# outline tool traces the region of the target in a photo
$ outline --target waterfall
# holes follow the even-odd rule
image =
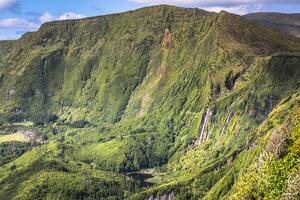
[[[206,140],[207,142],[210,138],[211,131],[210,131],[207,123],[207,131]],[[215,129],[214,128],[214,126],[213,126],[211,130]]]
[[[211,115],[210,108],[211,107],[208,107],[206,112],[205,112],[203,116],[204,116],[204,120],[200,130],[200,134],[198,144],[200,145],[203,141],[205,128],[206,128],[209,116]]]
[[[232,113],[231,111],[230,111],[227,116],[225,122],[223,126],[220,134],[220,139],[222,137],[229,123]]]

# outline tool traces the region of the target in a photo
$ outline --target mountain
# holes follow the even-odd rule
[[[266,199],[297,198],[300,179],[299,173],[300,115],[300,39],[255,24],[242,17],[225,12],[216,13],[200,10],[161,5],[118,14],[82,19],[46,23],[36,32],[26,33],[20,40],[0,42],[0,156],[0,199]]]
[[[300,15],[299,13],[295,14],[275,13],[251,13],[251,14],[244,15],[247,19],[254,22],[283,32],[294,36],[300,38]]]

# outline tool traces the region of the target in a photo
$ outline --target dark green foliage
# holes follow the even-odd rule
[[[89,123],[83,120],[81,120],[77,121],[71,122],[69,126],[73,128],[84,128],[84,127],[89,125]]]
[[[48,116],[46,120],[48,124],[49,123],[53,123],[56,122],[59,118],[57,115],[51,114],[53,115]]]
[[[15,126],[6,126],[2,125],[4,126],[0,126],[0,135],[5,135],[17,132],[17,127]]]
[[[12,161],[20,156],[35,146],[37,145],[32,143],[16,142],[7,142],[5,143],[0,143],[0,166],[4,166],[3,165]]]

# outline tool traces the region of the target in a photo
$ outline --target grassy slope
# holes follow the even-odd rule
[[[6,135],[0,136],[0,143],[4,142],[15,141],[22,141],[20,142],[24,141],[27,141],[27,139],[23,134],[19,133],[14,133],[16,134]]]
[[[196,199],[202,197],[208,199],[217,199],[228,195],[237,177],[257,156],[264,147],[264,143],[258,143],[254,149],[249,147],[262,137],[267,141],[267,136],[258,134],[261,127],[273,121],[267,116],[279,102],[286,101],[283,106],[275,109],[290,110],[289,105],[296,101],[299,88],[299,56],[285,53],[300,51],[300,41],[250,23],[243,18],[223,12],[219,14],[211,13],[195,9],[187,9],[165,6],[158,6],[121,14],[75,21],[57,22],[45,24],[38,32],[28,34],[16,42],[0,44],[2,54],[0,58],[1,116],[4,122],[18,117],[30,120],[45,119],[52,114],[57,114],[61,121],[38,129],[53,142],[34,149],[0,169],[0,192],[3,197],[32,199],[37,198],[61,199],[121,197],[141,199],[153,195],[160,195],[174,193],[177,198]],[[125,184],[126,178],[116,172],[134,171],[143,168],[163,166],[158,177],[160,184],[150,189],[140,190],[138,183]],[[213,116],[208,124],[211,134],[210,138],[202,144],[192,148],[193,141],[198,138],[202,115],[209,105],[213,111]],[[91,126],[83,129],[69,128],[68,123],[77,120],[87,120]],[[219,138],[221,130],[229,112],[233,113],[223,138]],[[232,75],[238,77],[233,88],[226,87],[226,80],[232,81]],[[12,113],[12,107],[19,107],[26,111],[20,113]],[[90,174],[87,182],[82,179],[87,170]],[[279,125],[286,116],[279,115]],[[268,125],[267,132],[276,125]],[[57,133],[53,134],[53,128],[58,129]]]

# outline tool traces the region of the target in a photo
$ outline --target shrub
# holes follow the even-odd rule
[[[69,126],[73,128],[83,128],[89,125],[89,123],[83,120],[78,120],[80,121],[75,121],[71,123],[70,124]]]

